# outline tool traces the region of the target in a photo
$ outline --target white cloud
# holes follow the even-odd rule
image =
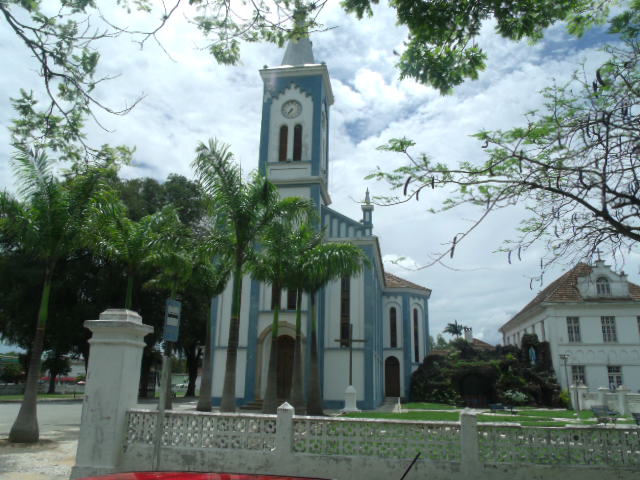
[[[330,186],[333,208],[356,219],[362,217],[358,202],[368,186],[374,195],[387,193],[388,186],[362,179],[378,165],[387,170],[403,164],[402,156],[375,150],[391,137],[409,136],[417,142],[414,152],[424,152],[436,159],[454,164],[462,160],[482,161],[484,153],[472,134],[482,129],[506,128],[523,122],[522,114],[543,104],[537,92],[555,79],[563,83],[586,57],[588,69],[604,59],[597,46],[567,38],[560,27],[554,27],[548,38],[532,47],[525,42],[508,42],[493,33],[491,24],[484,27],[480,41],[489,54],[488,66],[477,81],[463,83],[451,96],[441,97],[435,90],[410,80],[399,81],[394,50],[400,51],[407,30],[397,26],[394,12],[386,5],[375,5],[373,18],[360,21],[343,13],[337,1],[330,1],[319,19],[333,29],[313,35],[315,58],[328,64],[336,100],[331,113]],[[171,58],[150,40],[142,51],[126,37],[102,42],[100,73],[121,76],[97,88],[100,100],[117,109],[144,93],[147,97],[126,117],[99,116],[111,133],[92,125],[88,130],[91,142],[135,145],[137,164],[124,170],[126,176],[151,176],[163,180],[171,171],[189,176],[196,143],[215,136],[230,144],[246,172],[257,167],[263,84],[257,71],[264,65],[279,65],[283,52],[270,44],[243,45],[241,66],[219,67],[206,51],[200,33],[179,14],[159,35]],[[431,330],[435,337],[453,319],[473,327],[475,335],[491,342],[500,341],[497,328],[529,301],[541,286],[536,284],[530,291],[528,277],[536,274],[541,251],[530,251],[509,266],[505,255],[493,253],[505,238],[514,237],[514,230],[524,215],[523,209],[511,209],[492,216],[458,247],[455,257],[428,269],[406,270],[388,261],[406,257],[400,264],[411,269],[424,264],[480,213],[471,206],[432,216],[425,209],[438,205],[448,192],[425,190],[420,201],[393,207],[376,207],[372,218],[389,271],[432,289],[430,307]],[[0,189],[13,184],[7,161],[10,151],[7,127],[13,115],[8,98],[23,88],[41,91],[36,66],[17,39],[6,29],[0,30],[0,53],[4,64],[0,83]],[[113,21],[135,25],[143,18],[109,6],[106,10]],[[638,281],[638,255],[630,256],[626,267],[632,281]],[[562,271],[558,267],[546,277],[545,285]]]

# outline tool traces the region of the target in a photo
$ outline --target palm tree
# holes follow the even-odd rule
[[[309,252],[303,269],[306,273],[305,290],[309,295],[310,299],[311,321],[311,354],[310,387],[306,413],[313,415],[323,415],[322,396],[320,381],[318,360],[317,329],[316,295],[319,290],[332,280],[345,276],[351,276],[360,272],[368,260],[363,251],[355,245],[347,243],[324,243],[317,246]]]
[[[458,339],[462,334],[463,332],[465,327],[457,322],[455,319],[453,323],[448,323],[443,332],[457,337]]]
[[[304,383],[302,367],[302,326],[301,315],[302,295],[305,282],[305,272],[303,267],[306,253],[322,243],[323,233],[312,228],[308,225],[302,225],[300,229],[295,233],[297,237],[290,247],[289,252],[290,267],[288,273],[286,286],[290,289],[296,291],[296,313],[295,336],[293,369],[291,385],[291,392],[289,396],[291,403],[298,414],[304,414],[306,409],[303,384]]]
[[[262,251],[253,259],[251,268],[254,278],[271,284],[273,293],[279,300],[281,292],[292,272],[291,253],[300,247],[296,243],[301,237],[292,222],[273,222],[266,230],[261,240]],[[271,346],[269,358],[266,388],[263,404],[263,413],[276,413],[277,407],[277,370],[278,330],[280,307],[280,301],[274,302],[271,336]]]
[[[309,396],[305,413],[322,416],[323,412],[318,359],[316,295],[318,291],[331,281],[344,276],[350,276],[359,273],[368,261],[363,251],[358,247],[349,243],[336,242],[322,243],[323,232],[314,232],[310,226],[304,224],[300,231],[308,240],[307,247],[298,250],[294,257],[296,273],[292,273],[290,286],[307,293],[309,297],[309,309],[311,313],[311,329],[309,337],[311,363]],[[296,392],[302,392],[301,354],[298,359],[294,358],[294,380],[292,388]],[[300,326],[297,320],[296,331],[296,350],[301,350],[298,346],[301,340],[298,330]],[[301,396],[301,393],[294,395],[292,391],[292,397]],[[298,303],[298,312],[301,307]]]
[[[173,207],[165,207],[164,212],[165,218],[164,235],[160,237],[161,241],[155,243],[154,248],[148,255],[148,262],[159,268],[159,272],[148,282],[146,286],[168,291],[170,299],[176,299],[179,292],[185,288],[192,276],[195,266],[199,260],[195,243],[188,230],[180,221],[176,211]],[[169,387],[165,391],[165,408],[172,409],[172,395]],[[170,359],[172,352],[172,342],[166,341],[165,346],[165,356]]]
[[[228,262],[222,261],[217,256],[214,261],[209,260],[211,257],[207,255],[198,263],[194,271],[194,280],[205,286],[205,288],[209,293],[212,298],[218,295],[222,294],[227,284],[229,275],[229,269]],[[211,412],[213,359],[212,354],[212,339],[211,310],[214,306],[210,303],[209,316],[206,320],[206,328],[204,352],[204,356],[202,365],[201,382],[198,402],[196,408],[197,411]]]
[[[131,309],[133,301],[133,291],[135,279],[140,273],[144,266],[150,263],[152,255],[161,244],[166,241],[175,220],[175,210],[171,207],[166,207],[156,213],[143,217],[137,222],[128,218],[127,206],[117,197],[115,192],[110,191],[105,193],[92,205],[90,230],[91,242],[98,253],[107,259],[118,262],[124,265],[127,282],[124,308]]]
[[[18,194],[24,201],[19,201],[5,192],[0,193],[0,234],[15,248],[40,261],[43,269],[43,283],[35,334],[33,340],[24,396],[18,415],[9,433],[9,441],[21,443],[37,442],[39,438],[37,415],[37,391],[45,331],[48,317],[49,298],[56,267],[61,259],[84,243],[83,231],[89,215],[89,206],[102,186],[105,170],[94,165],[77,166],[77,172],[61,182],[52,172],[52,163],[41,149],[31,150],[24,146],[19,146],[11,165],[18,180]]]
[[[226,241],[218,243],[232,259],[232,296],[231,313],[221,408],[225,412],[235,411],[235,395],[237,352],[239,336],[242,283],[245,264],[254,251],[254,243],[266,226],[276,219],[285,216],[293,218],[300,216],[308,207],[308,201],[293,197],[280,200],[277,188],[264,178],[257,174],[253,175],[247,183],[243,180],[241,170],[233,161],[233,154],[229,151],[228,146],[211,139],[207,144],[201,143],[197,148],[197,156],[193,163],[196,177],[204,192],[215,206],[217,212],[216,227],[219,236],[224,236]]]

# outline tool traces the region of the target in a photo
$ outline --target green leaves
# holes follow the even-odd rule
[[[453,88],[468,79],[476,79],[486,64],[486,53],[475,42],[483,24],[491,20],[495,21],[497,32],[505,38],[516,41],[526,38],[534,43],[543,37],[544,29],[559,21],[567,21],[569,33],[579,36],[594,25],[603,23],[607,19],[610,7],[620,2],[597,0],[548,0],[526,1],[467,0],[451,1],[413,0],[392,0],[390,6],[396,9],[398,23],[407,27],[409,31],[398,65],[401,78],[412,78],[421,83],[433,86],[443,94],[450,93]],[[374,14],[371,5],[379,2],[368,0],[344,0],[342,4],[346,11],[360,18]],[[616,21],[617,28],[624,28],[629,34],[633,29],[621,14]],[[630,8],[639,11],[638,0],[634,0]]]
[[[445,210],[466,204],[480,206],[480,216],[463,235],[454,237],[459,242],[493,210],[520,205],[528,210],[529,216],[516,226],[518,239],[506,242],[501,251],[525,251],[537,242],[544,242],[546,254],[541,264],[541,270],[558,259],[572,263],[590,258],[599,246],[605,248],[614,256],[624,256],[640,239],[640,183],[637,179],[640,133],[632,126],[638,123],[638,111],[630,106],[640,103],[639,45],[634,40],[625,42],[624,46],[607,47],[610,57],[605,64],[591,72],[576,74],[570,84],[550,86],[541,92],[545,99],[545,109],[526,113],[523,125],[502,131],[481,131],[474,135],[482,144],[486,157],[482,162],[462,162],[457,166],[433,162],[423,155],[416,158],[410,151],[414,142],[405,138],[391,140],[379,149],[403,154],[408,160],[406,164],[389,172],[379,168],[368,177],[386,181],[395,189],[403,191],[397,197],[385,200],[389,203],[399,203],[418,198],[419,193],[427,188],[450,187],[449,194],[435,210]],[[455,248],[455,241],[436,257],[442,259]]]

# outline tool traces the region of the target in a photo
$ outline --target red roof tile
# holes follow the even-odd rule
[[[529,312],[543,302],[580,302],[585,301],[582,297],[577,287],[577,278],[591,274],[592,267],[584,263],[579,263],[574,267],[565,273],[546,287],[530,302],[498,330],[501,330],[510,323]],[[628,282],[631,299],[636,301],[640,300],[640,286],[632,283]],[[609,298],[608,301],[620,299]]]
[[[384,273],[385,286],[389,288],[407,288],[420,290],[425,291],[430,293],[432,291],[429,289],[424,287],[408,281],[387,272]]]

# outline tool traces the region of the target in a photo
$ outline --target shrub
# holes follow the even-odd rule
[[[503,393],[504,399],[509,403],[515,405],[522,405],[528,402],[529,399],[527,394],[516,390],[508,390]]]

